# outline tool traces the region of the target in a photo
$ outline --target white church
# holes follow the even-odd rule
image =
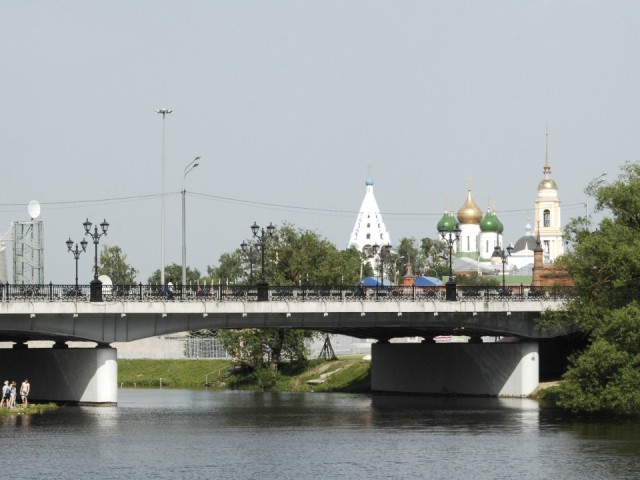
[[[498,268],[502,266],[502,260],[493,256],[496,246],[506,250],[508,246],[503,243],[504,227],[495,210],[488,209],[484,214],[473,198],[470,186],[467,191],[466,199],[455,215],[446,211],[438,223],[438,229],[459,227],[460,236],[454,247],[454,271],[475,271],[486,274],[495,274]],[[533,228],[528,221],[521,236],[512,246],[511,253],[506,260],[505,269],[508,274],[530,275],[538,236],[544,253],[544,263],[551,263],[565,252],[561,224],[561,209],[557,184],[551,177],[547,143],[545,151],[545,161],[542,180],[538,184],[534,210],[535,214]],[[373,191],[374,180],[367,178],[365,194],[348,245],[368,254],[374,245],[390,245],[390,235],[385,225]],[[376,257],[369,259],[375,270]]]

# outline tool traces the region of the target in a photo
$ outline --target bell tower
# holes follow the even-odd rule
[[[549,161],[548,148],[548,132],[546,133],[545,156],[545,165],[543,171],[543,178],[539,184],[537,196],[535,203],[535,223],[537,226],[536,236],[540,238],[541,246],[545,263],[552,262],[564,253],[563,235],[561,225],[561,216],[560,201],[558,195],[558,189],[556,183],[551,177],[551,169]]]

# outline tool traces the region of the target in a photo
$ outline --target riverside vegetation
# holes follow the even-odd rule
[[[362,356],[345,356],[335,360],[316,359],[305,362],[283,363],[276,373],[269,369],[234,368],[230,360],[198,360],[194,359],[174,360],[154,360],[136,359],[118,361],[118,384],[123,387],[148,387],[189,388],[230,388],[250,390],[268,390],[298,392],[340,392],[365,393],[370,391],[370,362],[362,360]]]

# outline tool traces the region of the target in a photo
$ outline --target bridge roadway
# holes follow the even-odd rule
[[[298,301],[293,300],[247,301],[232,300],[220,301],[205,299],[201,301],[107,301],[103,302],[69,301],[29,301],[21,300],[0,302],[0,340],[21,343],[31,340],[76,341],[93,341],[103,345],[198,329],[275,328],[291,328],[313,330],[362,338],[373,338],[383,341],[399,337],[422,337],[429,339],[439,335],[497,336],[510,336],[525,339],[544,339],[562,335],[568,332],[538,329],[536,322],[542,311],[558,309],[564,301],[560,299],[529,299],[489,301],[479,300],[450,301],[440,300],[333,300],[329,299]]]

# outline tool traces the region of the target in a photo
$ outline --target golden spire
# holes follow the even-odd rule
[[[547,175],[551,173],[551,170],[549,162],[548,147],[548,138],[549,134],[548,132],[548,128],[546,129],[545,150],[545,159],[544,174]]]
[[[557,190],[557,186],[555,182],[551,177],[551,169],[549,161],[548,148],[548,129],[546,130],[545,153],[545,164],[543,172],[544,176],[540,183],[539,182],[538,191],[547,190]]]

